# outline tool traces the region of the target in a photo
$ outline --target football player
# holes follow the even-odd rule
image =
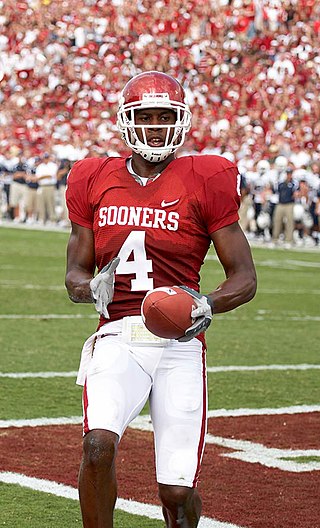
[[[79,487],[84,528],[113,528],[113,512],[117,496],[115,459],[119,442],[126,428],[140,412],[148,399],[154,432],[157,482],[166,526],[173,528],[193,528],[198,526],[201,513],[201,501],[197,488],[207,424],[207,399],[204,331],[208,328],[214,314],[229,311],[252,299],[256,290],[256,276],[250,249],[238,222],[238,210],[240,199],[240,178],[236,166],[225,158],[211,155],[176,157],[177,150],[183,143],[191,125],[191,112],[185,100],[184,89],[177,80],[163,73],[152,71],[136,75],[124,87],[119,101],[118,126],[124,140],[133,153],[127,157],[88,158],[74,164],[68,178],[67,201],[72,228],[67,253],[66,287],[72,302],[93,302],[100,315],[98,329],[84,344],[77,382],[83,385],[84,435]],[[140,315],[141,304],[146,293],[154,287],[181,285],[194,299],[193,323],[181,339],[163,340],[146,331]],[[225,280],[206,295],[199,293],[200,269],[212,241],[225,272]]]

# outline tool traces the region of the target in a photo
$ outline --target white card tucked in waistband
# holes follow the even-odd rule
[[[170,341],[167,339],[161,338],[153,334],[147,329],[142,320],[141,316],[133,316],[129,317],[123,317],[122,336],[124,341],[133,345],[140,346],[164,346]]]

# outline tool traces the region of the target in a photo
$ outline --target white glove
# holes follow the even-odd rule
[[[120,261],[120,257],[116,257],[109,262],[90,282],[90,288],[95,306],[96,310],[102,315],[106,318],[110,318],[107,307],[112,300],[114,294],[115,270],[118,265]]]
[[[195,322],[185,331],[185,335],[177,340],[183,342],[191,341],[190,340],[206,330],[209,326],[212,320],[213,314],[213,301],[206,295],[201,294],[193,289],[186,286],[178,286],[183,290],[192,296],[195,301],[196,307],[192,310],[191,315],[192,319],[195,319]]]

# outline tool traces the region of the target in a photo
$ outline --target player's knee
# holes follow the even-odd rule
[[[96,468],[103,467],[105,470],[112,467],[116,456],[118,440],[118,436],[114,433],[108,431],[98,430],[93,430],[86,435],[83,442],[83,457],[86,464]]]
[[[159,496],[162,503],[164,507],[168,508],[169,510],[172,508],[183,507],[191,501],[194,493],[194,489],[192,488],[181,486],[175,486],[169,485],[159,484]]]

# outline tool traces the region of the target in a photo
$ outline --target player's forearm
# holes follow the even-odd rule
[[[92,303],[93,301],[91,292],[90,287],[90,283],[92,276],[88,274],[71,271],[66,274],[66,278],[65,283],[68,293],[70,300],[76,303]]]
[[[234,309],[241,305],[250,301],[254,296],[256,292],[257,282],[254,270],[244,272],[240,272],[228,278],[215,290],[208,295],[213,300],[214,306],[214,313],[223,313]]]

